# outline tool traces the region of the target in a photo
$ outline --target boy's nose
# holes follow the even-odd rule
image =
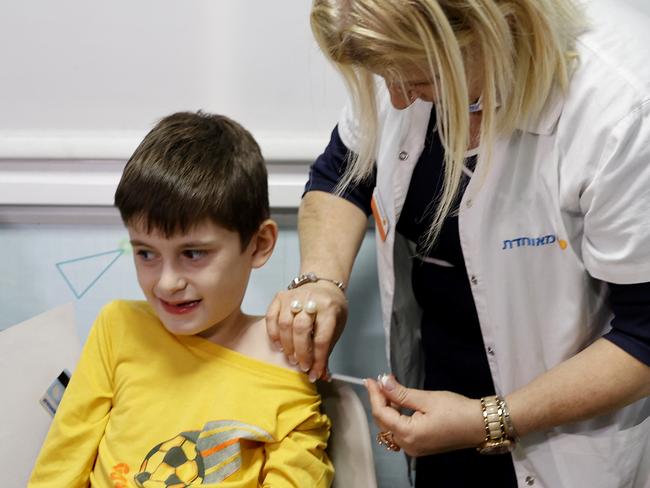
[[[159,292],[166,294],[170,294],[183,289],[187,286],[187,282],[183,275],[169,265],[168,267],[163,268],[156,286]]]

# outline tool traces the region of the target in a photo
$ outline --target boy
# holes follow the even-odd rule
[[[147,301],[115,301],[104,307],[93,327],[32,474],[29,487],[181,487],[192,486],[247,487],[328,487],[334,474],[325,451],[329,430],[329,420],[319,412],[319,398],[313,384],[272,347],[262,318],[245,315],[240,307],[252,268],[260,267],[269,259],[277,238],[277,226],[269,217],[266,168],[258,146],[248,131],[227,117],[197,113],[177,113],[163,119],[148,134],[127,163],[114,200],[129,231],[138,279]]]

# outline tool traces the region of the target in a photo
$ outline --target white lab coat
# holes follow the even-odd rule
[[[586,347],[608,330],[611,313],[605,302],[603,281],[626,284],[650,281],[650,19],[615,0],[593,0],[587,9],[592,28],[578,42],[580,61],[566,97],[558,93],[551,97],[539,119],[496,143],[489,169],[479,153],[477,168],[460,203],[459,225],[461,244],[496,392],[505,396]],[[420,312],[413,299],[410,279],[412,244],[394,233],[414,167],[422,151],[431,104],[419,100],[406,110],[395,111],[384,88],[380,94],[380,143],[377,150],[377,187],[374,193],[385,215],[387,233],[385,241],[376,232],[382,309],[389,361],[398,378],[410,386],[420,386],[422,366],[419,338]],[[650,487],[650,399],[645,399],[612,414],[524,437],[512,455],[519,485],[552,488],[583,488]],[[339,124],[339,134],[348,148],[354,150],[357,146],[357,124],[350,109],[345,109]]]

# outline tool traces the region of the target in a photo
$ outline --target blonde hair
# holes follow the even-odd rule
[[[374,73],[404,84],[403,72],[417,66],[429,73],[437,99],[435,105],[439,135],[445,150],[443,190],[437,201],[426,243],[433,244],[446,217],[453,210],[470,136],[469,101],[467,67],[481,76],[481,102],[483,111],[480,132],[481,147],[486,151],[488,162],[493,143],[498,135],[508,133],[540,114],[554,86],[566,89],[569,81],[574,40],[583,27],[582,13],[572,0],[314,0],[311,15],[312,30],[321,49],[342,73],[352,97],[360,122],[360,139],[356,154],[352,156],[338,190],[368,176],[374,167],[378,125]]]

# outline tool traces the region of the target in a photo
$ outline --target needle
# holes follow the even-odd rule
[[[331,379],[338,380],[343,382],[355,384],[363,386],[365,386],[364,381],[364,379],[351,376],[342,374],[331,374],[330,377]]]

